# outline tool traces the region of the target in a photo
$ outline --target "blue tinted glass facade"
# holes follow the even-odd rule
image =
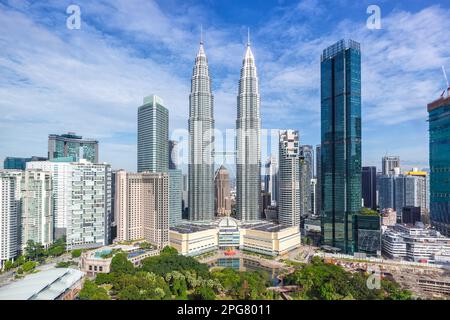
[[[378,215],[365,215],[357,214],[353,216],[354,234],[354,243],[355,251],[369,255],[378,255],[381,250],[381,217]]]
[[[340,248],[343,253],[354,253],[353,216],[361,211],[361,56],[359,44],[351,40],[347,41],[342,40],[332,46],[324,50],[321,63],[321,167],[322,208],[321,212],[322,238],[324,244],[335,247]]]
[[[442,233],[450,237],[450,98],[446,98],[434,102],[428,105],[429,117],[429,124],[430,152],[429,156],[430,166],[430,215],[431,223]]]
[[[182,219],[182,174],[181,170],[177,169],[169,169],[169,226],[174,226],[180,223]]]
[[[169,166],[169,114],[168,109],[164,107],[162,99],[154,95],[144,98],[144,104],[138,108],[137,161],[138,172],[168,172]]]
[[[21,170],[25,170],[26,166],[27,158],[22,158],[10,157],[6,157],[4,161],[4,169],[10,169]]]
[[[98,141],[91,139],[83,139],[82,136],[79,136],[73,133],[59,135],[53,134],[49,135],[48,152],[49,161],[58,158],[73,157],[77,160],[81,159],[85,159],[93,163],[98,163]]]
[[[29,158],[11,157],[6,157],[4,161],[4,166],[3,164],[4,169],[25,170],[26,168],[26,163],[32,161],[44,161],[48,159],[44,157],[39,157],[33,156]]]

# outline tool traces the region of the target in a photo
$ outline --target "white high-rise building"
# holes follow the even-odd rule
[[[203,41],[201,41],[199,50],[197,55],[195,61],[191,83],[191,92],[189,98],[190,105],[188,126],[189,124],[189,162],[188,166],[189,182],[188,192],[189,196],[189,219],[192,221],[212,221],[214,218],[214,134],[213,97],[211,89],[211,80],[209,76],[208,65],[203,46]]]
[[[299,148],[299,152],[301,160],[300,163],[300,199],[301,203],[300,210],[300,215],[305,216],[309,214],[311,210],[311,181],[314,176],[314,153],[313,146],[309,145],[301,145]]]
[[[77,163],[72,163],[73,169],[72,182],[71,215],[67,217],[67,224],[66,241],[68,250],[103,246],[108,244],[110,228],[111,202],[111,168],[109,164],[95,164],[85,161],[81,161]]]
[[[58,238],[65,235],[68,250],[102,246],[108,244],[111,216],[111,168],[109,164],[93,164],[83,159],[78,162],[65,162],[69,159],[62,160],[31,162],[27,162],[27,169],[39,169],[52,172],[53,192],[55,206],[53,211],[55,228],[54,238]]]
[[[15,259],[19,252],[19,228],[20,206],[20,193],[21,171],[0,171],[0,269],[2,269],[6,261]]]
[[[271,199],[272,205],[276,205],[277,204],[278,196],[278,165],[276,157],[272,156],[270,156],[267,160],[265,164],[264,188],[264,191],[270,193],[271,195]]]
[[[278,215],[279,223],[284,225],[293,226],[299,226],[300,224],[301,205],[300,172],[300,168],[301,162],[299,146],[299,136],[298,131],[292,130],[280,131],[279,144],[279,194]]]
[[[128,173],[122,170],[116,173],[116,179],[115,183],[116,187],[115,209],[118,218],[117,241],[125,241],[143,239],[161,248],[166,247],[169,243],[169,174],[148,172],[138,173]]]
[[[395,193],[394,204],[394,208],[397,212],[401,214],[403,207],[420,207],[422,214],[426,213],[428,210],[427,185],[427,173],[425,172],[416,171],[405,172],[405,174],[399,175],[394,178]]]
[[[46,172],[50,172],[52,177],[53,215],[53,225],[54,231],[53,236],[55,240],[66,234],[67,224],[68,219],[67,218],[71,210],[72,188],[72,181],[73,168],[69,162],[38,161],[27,162],[26,169],[31,170],[39,169]]]
[[[236,148],[236,206],[238,219],[245,221],[255,221],[260,219],[261,163],[260,130],[261,125],[260,112],[260,98],[257,71],[253,54],[250,47],[249,39],[240,74],[239,88],[237,100],[237,114],[236,129],[237,133]]]
[[[310,200],[311,204],[310,211],[312,215],[318,215],[317,200],[317,178],[313,178],[312,180],[311,178],[311,183],[310,187],[311,189]]]
[[[384,156],[382,159],[382,175],[393,175],[395,170],[395,168],[400,168],[400,157],[396,156]]]
[[[54,226],[53,211],[52,177],[50,172],[37,169],[28,169],[23,172],[21,184],[21,197],[22,201],[21,208],[21,241],[22,251],[26,246],[28,241],[31,240],[42,245],[46,248],[53,242],[53,224]]]

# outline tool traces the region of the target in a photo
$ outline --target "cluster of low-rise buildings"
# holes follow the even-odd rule
[[[400,259],[418,262],[423,262],[439,264],[450,264],[450,238],[444,236],[438,231],[431,228],[427,228],[422,225],[412,225],[396,224],[395,226],[386,230],[382,236],[382,250],[384,255],[393,259]]]
[[[159,255],[161,250],[156,247],[149,245],[144,241],[135,241],[128,244],[119,243],[86,251],[82,252],[79,263],[79,267],[81,271],[85,272],[88,277],[93,277],[99,273],[109,273],[111,269],[111,262],[114,255],[120,252],[126,254],[127,259],[136,267],[140,265],[143,259],[150,257]],[[145,243],[145,246],[140,245]]]

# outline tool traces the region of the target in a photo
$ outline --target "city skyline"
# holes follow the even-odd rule
[[[263,304],[233,304],[238,301],[351,300],[433,300],[450,298],[450,85],[445,71],[450,68],[450,49],[444,40],[450,27],[450,5],[428,4],[423,0],[400,4],[321,0],[221,0],[105,0],[91,1],[51,0],[44,3],[28,0],[0,0],[0,18],[4,25],[0,55],[0,157],[5,157],[0,174],[0,300],[181,300],[177,315],[219,314],[219,309],[189,306],[189,301],[219,300],[242,315],[262,315]]]
[[[365,54],[363,58],[363,165],[376,165],[379,169],[381,156],[388,154],[399,155],[405,168],[428,167],[427,116],[422,106],[438,97],[444,82],[440,66],[449,66],[448,49],[440,45],[440,50],[432,50],[447,29],[448,22],[445,18],[449,9],[442,6],[428,6],[419,0],[406,6],[381,3],[382,30],[369,30],[365,24],[368,17],[366,4],[348,5],[348,13],[330,17],[330,4],[305,1],[298,3],[285,2],[281,5],[263,4],[273,8],[271,16],[257,18],[252,10],[253,4],[243,4],[247,13],[231,18],[236,5],[185,3],[171,11],[170,4],[133,1],[112,3],[119,10],[113,14],[102,1],[95,4],[81,2],[82,17],[81,30],[68,30],[65,25],[67,3],[55,3],[34,5],[0,4],[0,15],[7,31],[1,37],[7,44],[2,65],[5,70],[0,89],[5,98],[2,103],[1,133],[6,139],[2,140],[0,157],[37,155],[44,156],[48,134],[73,131],[99,141],[100,161],[111,163],[114,169],[121,168],[135,172],[136,136],[135,111],[144,96],[154,93],[162,97],[169,108],[171,133],[176,129],[187,130],[189,82],[193,56],[197,50],[201,23],[204,30],[204,40],[208,49],[215,99],[216,127],[221,130],[234,128],[234,118],[224,116],[234,111],[240,61],[249,26],[252,38],[252,48],[258,61],[260,79],[262,128],[292,128],[300,131],[304,144],[318,145],[320,135],[319,68],[318,52],[341,38],[351,37],[360,41]],[[162,27],[155,29],[153,23],[139,23],[152,12]],[[319,19],[327,19],[337,25],[335,29],[318,27]],[[97,19],[94,13],[112,14],[110,23]],[[36,41],[50,44],[45,48],[39,46],[39,50],[28,48]],[[210,23],[220,9],[226,13],[214,23]],[[174,30],[171,40],[163,35],[169,26]],[[291,27],[285,30],[279,20],[282,15]],[[191,11],[204,13],[201,19],[193,20]],[[28,44],[17,45],[11,42],[19,36]],[[53,12],[57,22],[40,18]],[[416,33],[413,27],[425,24],[427,29]],[[24,32],[30,25],[33,29],[33,39]],[[162,64],[168,52],[172,58],[169,63]],[[40,63],[38,69],[31,68],[33,60]],[[28,108],[40,105],[39,114]],[[159,46],[160,50],[143,49],[148,46]],[[88,52],[93,50],[104,54],[94,56]],[[131,14],[133,23],[122,19]],[[51,61],[61,62],[55,70]],[[98,56],[106,56],[112,59],[99,60]],[[62,28],[53,27],[60,20]],[[8,56],[16,56],[19,60],[13,61]],[[119,43],[125,44],[125,49],[119,49]],[[29,149],[22,148],[23,143],[29,144]],[[414,140],[414,144],[407,144],[408,139]],[[25,129],[18,124],[27,123]],[[156,83],[152,74],[158,75]],[[135,11],[142,6],[142,13]],[[228,169],[234,165],[226,163]]]

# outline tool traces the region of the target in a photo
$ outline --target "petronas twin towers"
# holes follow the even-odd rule
[[[214,219],[214,124],[213,107],[214,101],[212,93],[207,60],[202,41],[195,62],[191,83],[189,122],[189,216],[191,221],[208,222]],[[236,142],[236,176],[237,218],[243,221],[252,221],[259,220],[260,214],[260,188],[261,184],[260,167],[260,128],[261,124],[260,115],[260,99],[255,60],[248,41],[240,75],[239,88],[237,99]]]
[[[211,221],[214,217],[214,128],[213,105],[214,101],[212,93],[207,61],[202,41],[195,62],[191,83],[190,103],[188,124],[189,130],[189,164],[188,168],[189,182],[189,214],[190,220],[197,221]]]

